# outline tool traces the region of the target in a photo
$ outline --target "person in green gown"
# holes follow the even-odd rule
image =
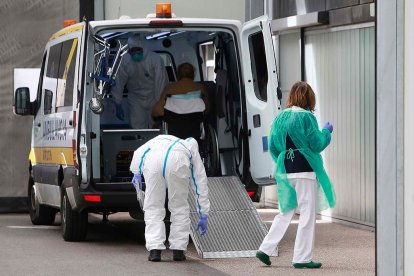
[[[299,223],[295,242],[293,260],[293,268],[320,268],[323,264],[313,261],[313,251],[315,231],[316,212],[335,207],[335,194],[330,180],[324,168],[322,158],[320,153],[330,144],[333,125],[327,121],[321,131],[313,113],[315,109],[315,94],[310,85],[305,82],[297,82],[292,87],[287,100],[286,109],[277,115],[271,127],[269,148],[272,158],[276,164],[275,178],[277,183],[280,212],[275,218],[269,231],[256,254],[257,258],[267,265],[271,264],[269,256],[274,255],[280,241],[283,237],[297,208],[299,209],[300,215]]]

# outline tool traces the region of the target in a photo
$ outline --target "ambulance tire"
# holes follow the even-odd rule
[[[53,225],[55,220],[57,210],[51,207],[45,205],[41,205],[39,202],[38,195],[37,197],[33,179],[30,175],[28,186],[28,201],[29,213],[32,224],[37,225]]]
[[[80,212],[74,211],[71,207],[70,202],[66,194],[67,193],[63,193],[61,204],[61,220],[62,236],[65,241],[83,241],[85,238],[87,233],[88,217],[88,213],[84,211]]]
[[[209,124],[205,124],[205,140],[201,142],[204,145],[201,145],[202,151],[204,152],[203,156],[206,173],[208,177],[218,176],[220,173],[220,160],[217,134],[214,128]]]

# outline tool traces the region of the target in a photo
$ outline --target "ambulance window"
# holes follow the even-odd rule
[[[58,75],[59,63],[61,51],[61,44],[56,44],[58,45],[55,45],[50,48],[48,61],[46,73],[46,76],[52,78],[57,79]]]
[[[255,94],[257,98],[263,101],[267,101],[267,89],[268,77],[266,57],[265,50],[263,34],[259,32],[249,36],[249,44],[253,82]]]
[[[73,100],[73,94],[75,73],[75,69],[77,52],[78,39],[72,39],[62,43],[62,49],[60,62],[59,67],[59,80],[57,93],[56,100],[56,107],[72,106]]]
[[[158,52],[157,50],[157,54],[162,58],[165,68],[166,71],[168,75],[169,81],[172,82],[176,81],[175,65],[174,62],[173,58],[170,53],[166,52]]]
[[[47,62],[46,72],[45,77],[43,83],[42,92],[44,93],[46,90],[51,91],[52,95],[51,94],[52,106],[55,97],[58,83],[59,73],[59,63],[61,52],[62,44],[57,44],[50,47]],[[44,114],[49,114],[54,113],[54,108],[50,109],[50,111],[47,106],[47,109],[44,109]],[[46,96],[43,94],[43,98]],[[43,105],[45,103],[43,99]],[[49,101],[51,99],[48,99],[48,103]]]
[[[43,84],[43,80],[45,72],[46,61],[47,53],[45,53],[43,57],[41,69],[39,79],[37,92],[36,101],[36,105],[35,116],[36,116],[38,111],[40,108],[41,104],[42,90]]]

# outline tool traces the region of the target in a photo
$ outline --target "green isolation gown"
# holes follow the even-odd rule
[[[273,159],[276,163],[275,177],[278,188],[278,195],[281,212],[287,212],[297,207],[296,191],[289,183],[284,163],[285,158],[294,158],[295,152],[299,151],[306,159],[316,175],[318,184],[318,189],[316,201],[318,212],[329,208],[333,208],[335,204],[335,194],[332,185],[326,172],[323,166],[323,161],[320,153],[329,145],[331,138],[330,132],[326,129],[319,130],[317,121],[314,115],[309,111],[296,107],[286,109],[277,115],[273,122],[270,134],[270,153]],[[286,137],[288,133],[297,149],[286,149]]]

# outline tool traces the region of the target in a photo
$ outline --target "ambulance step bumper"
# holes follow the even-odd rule
[[[258,249],[268,231],[266,226],[262,221],[258,213],[239,178],[234,175],[229,177],[214,177],[208,178],[209,197],[211,206],[209,216],[207,232],[204,236],[200,236],[199,232],[195,232],[195,228],[199,218],[196,207],[195,193],[191,189],[189,198],[191,225],[191,237],[201,258],[224,258],[247,257],[253,257]]]

